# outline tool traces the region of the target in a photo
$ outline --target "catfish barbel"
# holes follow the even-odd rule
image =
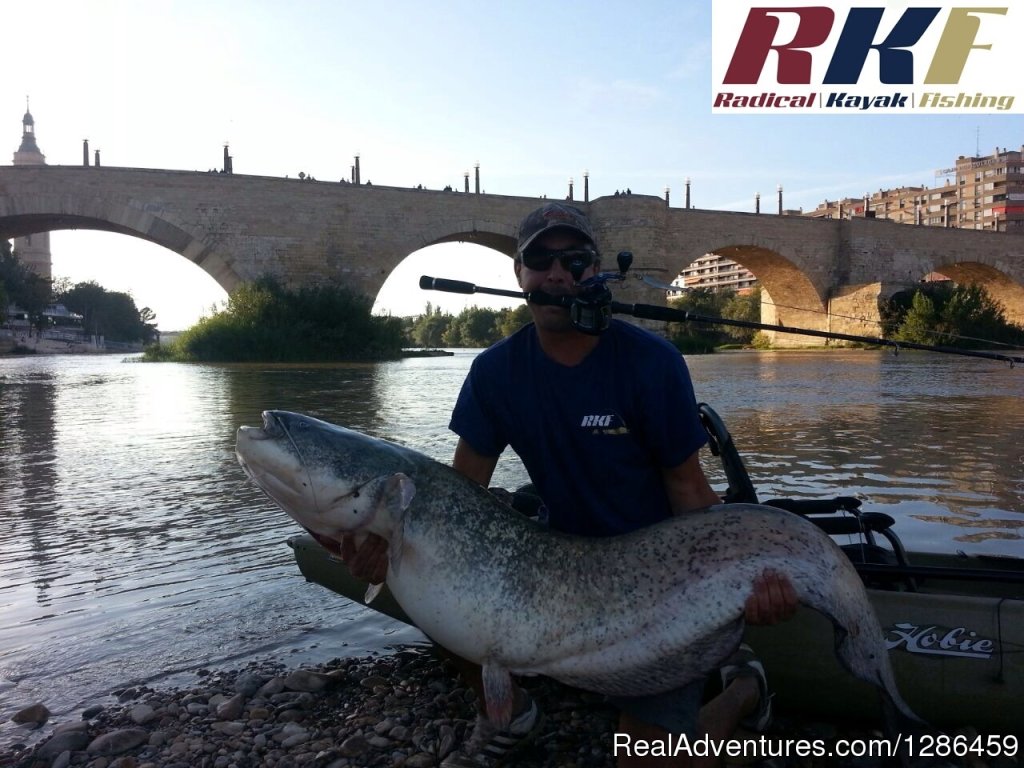
[[[448,650],[481,666],[488,717],[500,725],[508,721],[512,704],[512,675],[546,675],[568,685],[607,695],[638,696],[674,689],[716,670],[738,647],[744,627],[744,605],[756,577],[768,568],[787,575],[801,602],[825,615],[834,623],[837,657],[854,676],[874,685],[904,715],[918,721],[896,688],[881,628],[857,571],[828,535],[802,517],[779,509],[753,504],[721,505],[677,516],[619,537],[576,537],[546,530],[450,467],[408,448],[303,415],[282,411],[266,411],[263,428],[240,427],[235,452],[247,475],[296,521],[322,539],[339,541],[344,534],[375,533],[389,541],[387,584],[395,599],[420,630]]]

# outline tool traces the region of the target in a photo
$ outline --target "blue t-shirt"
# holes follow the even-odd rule
[[[483,456],[499,456],[508,445],[520,456],[547,509],[548,523],[555,530],[580,535],[615,535],[656,523],[672,514],[661,471],[679,465],[708,441],[698,416],[691,378],[681,355],[670,343],[639,327],[615,319],[599,339],[598,345],[578,366],[568,367],[553,362],[543,352],[532,323],[485,351],[474,360],[454,410],[449,427]]]

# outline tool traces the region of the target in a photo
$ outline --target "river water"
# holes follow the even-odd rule
[[[392,363],[313,366],[140,364],[108,356],[59,356],[0,360],[0,720],[38,700],[60,715],[103,701],[113,691],[136,683],[167,683],[203,667],[236,666],[255,658],[282,658],[294,663],[384,651],[391,645],[419,641],[421,635],[303,581],[284,542],[299,529],[247,482],[233,455],[234,432],[241,424],[260,424],[260,412],[271,407],[299,411],[412,446],[440,460],[449,461],[456,440],[447,430],[448,415],[475,352],[460,351],[452,357],[408,359]],[[852,495],[862,499],[866,508],[892,514],[909,549],[1024,556],[1024,372],[999,363],[938,355],[839,350],[835,352],[742,352],[689,358],[698,398],[712,404],[725,419],[762,497]],[[502,457],[494,482],[512,488],[526,479],[518,460]],[[28,738],[23,730],[0,724],[0,747]],[[724,488],[723,474],[710,458],[705,465],[717,488]]]

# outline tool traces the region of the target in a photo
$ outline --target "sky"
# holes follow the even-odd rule
[[[224,143],[229,143],[235,173],[274,176],[312,174],[321,181],[347,179],[354,156],[359,153],[362,178],[377,184],[461,188],[464,172],[479,162],[484,192],[564,198],[569,180],[589,171],[591,199],[623,190],[662,196],[669,186],[673,206],[682,206],[685,179],[689,177],[694,208],[753,212],[756,192],[773,211],[776,186],[783,185],[785,208],[813,209],[823,201],[903,185],[935,185],[934,170],[951,166],[958,156],[1024,144],[1024,115],[829,116],[711,115],[711,0],[611,0],[603,3],[476,0],[232,2],[225,0],[145,2],[35,0],[4,5],[4,75],[0,80],[0,148],[18,149],[28,95],[38,143],[49,165],[80,165],[84,138],[106,165],[203,171],[221,166]],[[225,292],[203,271],[175,253],[129,236],[66,230],[50,236],[55,277],[96,281],[110,290],[124,290],[155,312],[161,331],[180,330],[226,300]],[[467,303],[494,306],[510,302],[423,292],[416,285],[425,272],[500,288],[516,288],[508,257],[475,246],[447,244],[413,253],[390,277],[377,299],[376,310],[399,315],[420,313],[427,302],[456,312]]]

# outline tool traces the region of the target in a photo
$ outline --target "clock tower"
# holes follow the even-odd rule
[[[22,263],[45,279],[52,279],[52,265],[49,232],[41,232],[14,239],[13,251]],[[23,118],[23,135],[20,147],[13,155],[13,165],[45,165],[45,159],[36,142],[34,120],[28,108],[28,100],[26,97],[26,112]]]

